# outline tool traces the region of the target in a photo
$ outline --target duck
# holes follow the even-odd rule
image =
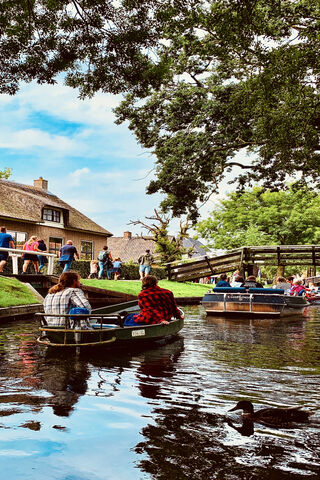
[[[238,402],[236,406],[228,411],[243,410],[243,418],[247,420],[251,420],[253,422],[257,422],[269,426],[280,426],[287,425],[291,423],[304,423],[308,422],[309,417],[312,413],[301,409],[301,407],[273,408],[274,407],[264,408],[254,412],[254,407],[251,401],[243,400]]]

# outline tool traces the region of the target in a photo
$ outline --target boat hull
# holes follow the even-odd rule
[[[306,300],[302,297],[292,297],[279,294],[247,293],[223,293],[209,292],[203,297],[202,304],[208,315],[217,315],[272,316],[276,316],[280,317],[285,316],[295,315],[303,310],[307,305]]]

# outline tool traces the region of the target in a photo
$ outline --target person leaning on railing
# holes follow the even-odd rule
[[[59,314],[69,314],[72,309],[78,308],[80,309],[79,313],[91,313],[91,306],[80,286],[80,277],[77,272],[67,271],[69,272],[62,273],[59,278],[59,283],[50,288],[48,294],[44,300],[44,314],[54,314],[54,316],[45,317],[48,326],[57,327],[65,327],[66,317],[60,317]],[[87,329],[91,327],[89,320],[85,318],[81,318],[80,320],[70,320],[70,328],[76,328]]]
[[[1,228],[0,226],[0,247],[5,248],[14,248],[14,242],[12,237],[10,234],[6,233],[6,227],[2,226]],[[2,251],[0,251],[0,273],[2,273],[8,258],[8,252]]]

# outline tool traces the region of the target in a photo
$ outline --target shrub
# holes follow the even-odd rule
[[[131,261],[123,264],[121,271],[121,276],[120,278],[128,280],[136,280],[140,278],[139,271],[139,265]],[[72,265],[72,270],[78,272],[82,278],[88,278],[90,271],[90,260],[75,260]],[[160,266],[156,266],[151,268],[151,274],[155,275],[159,280],[166,279],[166,269]],[[60,276],[63,270],[60,265],[58,259],[55,259],[54,262],[53,274]],[[12,260],[10,256],[4,270],[4,274],[12,273]],[[18,260],[18,269],[19,273],[22,273],[23,259],[20,257]],[[29,272],[34,274],[34,270],[32,266],[29,266]],[[47,270],[45,266],[43,273],[46,274]]]

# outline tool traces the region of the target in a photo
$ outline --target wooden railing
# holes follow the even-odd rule
[[[48,276],[53,274],[54,259],[58,255],[45,252],[38,252],[28,251],[20,249],[16,249],[6,248],[0,247],[0,251],[2,251],[9,252],[9,256],[12,257],[12,265],[13,273],[14,275],[18,275],[18,258],[22,256],[22,254],[28,253],[29,254],[39,256],[44,256],[48,257],[48,263],[47,272]]]
[[[168,279],[179,281],[184,281],[207,277],[213,275],[218,275],[222,273],[230,272],[237,269],[249,273],[251,272],[253,266],[270,265],[277,266],[300,265],[313,267],[313,275],[316,275],[316,266],[320,265],[320,245],[282,245],[278,246],[248,246],[228,251],[224,254],[216,256],[206,256],[194,261],[183,263],[174,262],[167,265]]]

